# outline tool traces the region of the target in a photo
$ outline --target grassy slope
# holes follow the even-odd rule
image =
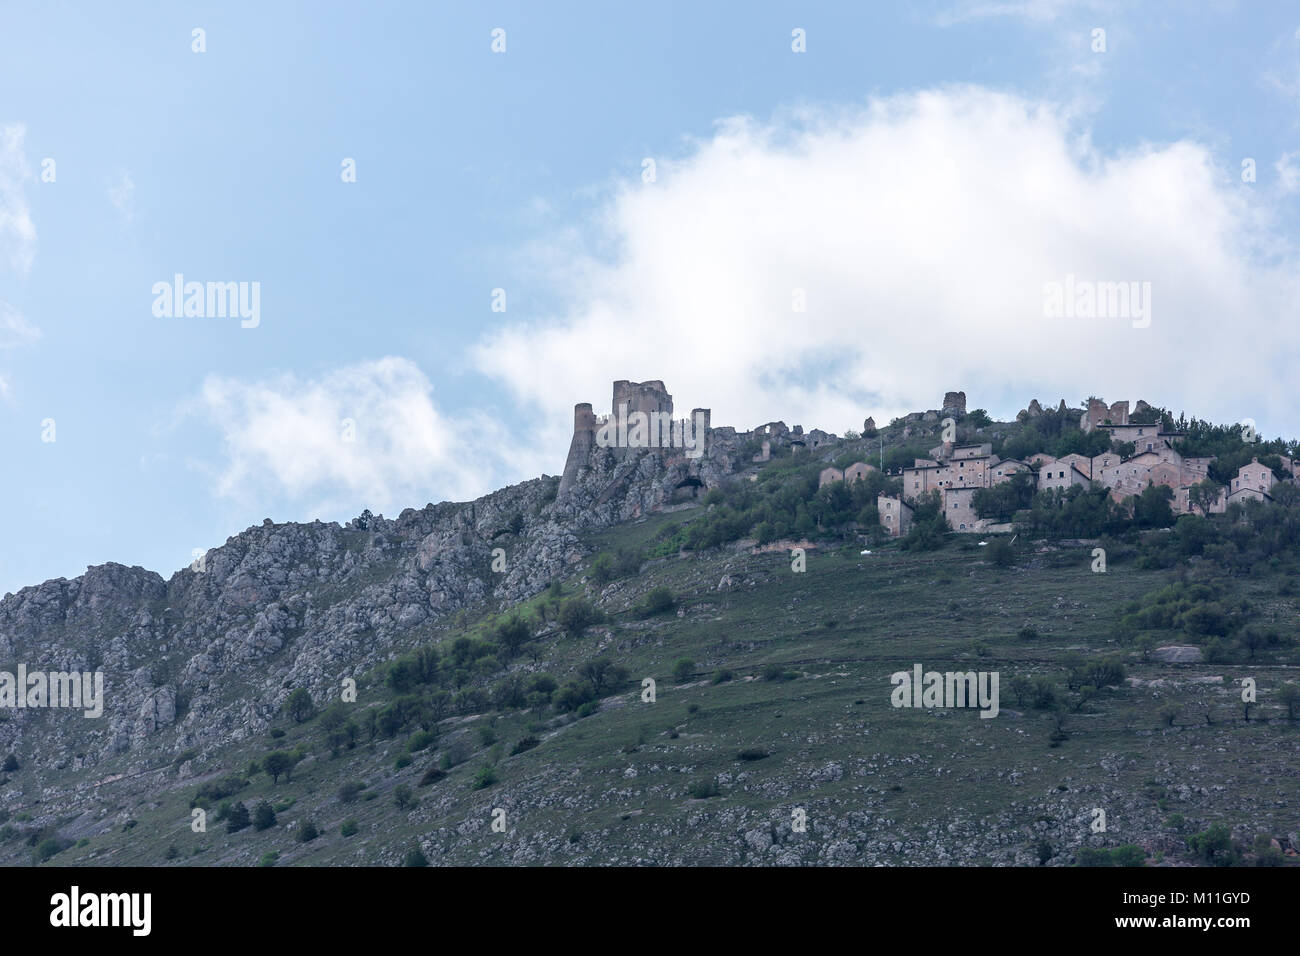
[[[230,834],[217,822],[204,834],[191,833],[189,802],[199,781],[160,771],[145,800],[120,802],[110,782],[99,793],[137,825],[91,836],[89,845],[60,852],[49,864],[162,864],[169,844],[180,850],[176,863],[251,865],[267,850],[279,850],[281,864],[391,864],[421,839],[432,837],[434,862],[761,862],[785,850],[805,862],[825,862],[827,842],[842,844],[831,856],[858,863],[1008,862],[1045,840],[1058,848],[1070,832],[1086,832],[1093,806],[1107,809],[1109,833],[1091,841],[1106,846],[1138,840],[1151,850],[1179,854],[1184,838],[1162,822],[1175,811],[1196,825],[1224,821],[1279,835],[1300,828],[1300,729],[1286,722],[1268,696],[1286,671],[1277,665],[1145,665],[1110,637],[1117,607],[1171,580],[1174,573],[1116,568],[1094,575],[1088,549],[1022,557],[1018,568],[995,569],[969,539],[933,554],[810,552],[807,573],[792,574],[787,554],[731,551],[655,561],[638,578],[611,584],[601,600],[609,611],[625,608],[652,586],[667,585],[680,597],[685,613],[642,622],[618,613],[611,626],[553,644],[538,667],[563,681],[583,662],[605,651],[628,668],[632,681],[590,718],[560,721],[524,712],[444,721],[439,741],[402,770],[393,769],[408,737],[374,741],[332,759],[316,721],[284,726],[287,737],[235,743],[222,758],[223,771],[235,771],[269,751],[302,744],[312,755],[276,786],[260,773],[237,798],[291,804],[271,831]],[[1120,651],[1129,655],[1129,675],[1145,683],[1104,694],[1090,713],[1070,716],[1066,743],[1050,748],[1051,716],[1016,704],[1008,684],[1015,674],[1061,675],[1066,654]],[[916,662],[934,669],[998,670],[1003,714],[985,721],[973,710],[897,710],[891,707],[889,675]],[[603,548],[638,544],[686,516],[677,513],[616,529],[602,536]],[[429,787],[416,784],[441,751],[458,738],[475,748],[472,758]],[[796,806],[807,811],[810,831],[769,852],[742,837],[752,829],[786,831]],[[1276,582],[1257,579],[1240,587],[1269,616],[1292,620],[1295,601],[1277,596]],[[1235,679],[1255,677],[1267,722],[1242,723]],[[391,695],[379,683],[363,681],[358,707],[381,706]],[[495,759],[499,783],[478,792],[470,784],[480,767]],[[323,835],[307,845],[293,840],[292,825],[311,817]],[[398,811],[391,790],[404,782],[421,801],[415,811]],[[366,780],[364,798],[345,806],[335,796],[341,783]],[[671,666],[681,656],[695,661],[694,677],[674,685]],[[721,796],[694,800],[691,783],[720,779]],[[1163,729],[1159,710],[1172,700],[1184,707],[1176,727]],[[786,682],[760,679],[771,662],[801,675]],[[543,742],[530,752],[507,756],[530,728]],[[657,679],[657,703],[641,703],[640,678]],[[494,807],[507,809],[507,834],[490,832]],[[742,748],[766,748],[771,756],[747,763],[736,759]],[[360,824],[357,836],[340,837],[339,824],[350,817]],[[715,685],[708,678],[718,668],[732,669],[736,679]],[[1015,637],[1026,623],[1042,634],[1032,643]],[[499,745],[484,746],[479,733],[490,723]],[[869,855],[858,851],[873,842],[889,845]],[[1212,727],[1200,716],[1208,705],[1216,716]]]

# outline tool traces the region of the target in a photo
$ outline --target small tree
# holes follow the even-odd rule
[[[394,788],[394,802],[398,809],[404,811],[408,811],[416,805],[416,801],[409,786],[402,784]]]
[[[279,776],[284,775],[287,780],[291,779],[291,771],[295,761],[292,755],[284,751],[276,751],[267,755],[262,762],[263,770],[273,778],[273,783],[278,783]]]
[[[298,831],[297,838],[298,842],[306,843],[316,839],[319,835],[319,831],[313,820],[307,820]]]
[[[656,587],[647,593],[642,603],[638,609],[638,617],[647,618],[670,611],[676,606],[676,601],[672,591],[666,587]]]
[[[561,605],[557,618],[558,622],[565,632],[573,637],[579,637],[588,627],[604,622],[604,613],[582,598],[573,598],[566,601]]]
[[[263,831],[276,825],[277,819],[272,805],[264,799],[255,806],[252,817],[252,825],[256,831]]]
[[[508,619],[499,625],[495,631],[496,642],[504,649],[508,657],[515,657],[523,645],[532,638],[531,630],[526,621],[518,615],[511,615]]]
[[[1187,842],[1190,850],[1212,866],[1229,866],[1236,857],[1229,830],[1224,824],[1215,824],[1205,831],[1189,837]]]
[[[289,696],[285,705],[286,711],[295,722],[302,723],[311,717],[315,711],[315,707],[309,692],[304,688],[297,688]]]
[[[231,807],[226,818],[227,833],[234,833],[248,827],[251,822],[249,811],[243,802],[237,801]]]
[[[694,669],[695,665],[694,661],[688,658],[681,658],[676,661],[673,666],[673,675],[676,682],[680,684],[686,682],[690,677]]]

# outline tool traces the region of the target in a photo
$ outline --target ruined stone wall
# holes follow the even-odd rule
[[[653,413],[667,413],[671,419],[673,408],[673,402],[662,381],[654,380],[638,383],[625,380],[614,381],[611,414],[618,416],[621,404],[626,403],[628,415],[634,412]]]

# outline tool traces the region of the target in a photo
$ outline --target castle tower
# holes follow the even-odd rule
[[[655,413],[666,413],[670,421],[673,408],[672,396],[667,392],[663,382],[659,380],[652,380],[641,383],[620,380],[613,383],[613,393],[611,409],[611,415],[619,416],[621,405],[627,404],[626,414],[630,415],[634,412],[642,412],[648,415]]]
[[[573,486],[576,481],[579,470],[585,465],[595,444],[596,420],[591,403],[580,403],[575,405],[574,414],[574,432],[557,494],[562,495]]]

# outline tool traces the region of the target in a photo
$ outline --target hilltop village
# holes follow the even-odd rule
[[[1223,513],[1231,503],[1247,499],[1272,500],[1271,490],[1279,478],[1257,459],[1239,468],[1229,487],[1221,487],[1209,498],[1193,494],[1194,486],[1208,479],[1212,457],[1184,457],[1174,446],[1186,433],[1166,430],[1157,422],[1131,422],[1128,401],[1110,404],[1091,398],[1078,426],[1085,434],[1099,430],[1110,437],[1112,448],[1132,445],[1132,454],[1109,451],[1090,457],[1072,453],[1058,458],[1039,452],[1022,461],[993,455],[991,443],[961,445],[944,442],[900,471],[904,487],[901,496],[878,496],[877,507],[881,525],[893,536],[905,534],[910,526],[915,503],[924,494],[936,491],[949,526],[956,532],[1010,531],[1010,527],[977,516],[974,504],[975,491],[1009,481],[1018,473],[1030,473],[1038,491],[1103,485],[1118,504],[1140,494],[1150,486],[1166,486],[1172,491],[1171,507],[1175,515]],[[946,395],[943,414],[955,417],[965,416],[965,394],[959,392]],[[1296,461],[1279,455],[1289,481],[1296,478]],[[823,472],[822,483],[840,479],[833,471]],[[1138,400],[1134,412],[1152,411],[1149,404]],[[1034,415],[1037,401],[1021,415]]]
[[[694,408],[689,419],[674,419],[672,398],[661,381],[633,382],[614,382],[610,416],[596,416],[588,402],[575,406],[574,433],[558,493],[562,501],[584,483],[598,508],[622,499],[626,518],[690,502],[735,474],[784,454],[822,457],[828,464],[819,474],[819,488],[839,481],[851,485],[876,472],[901,486],[900,494],[879,494],[874,502],[880,526],[892,537],[907,534],[921,500],[937,501],[950,530],[961,533],[1010,531],[1012,525],[978,514],[976,493],[1011,481],[1029,482],[1034,492],[1105,487],[1116,504],[1125,505],[1153,485],[1170,488],[1173,515],[1223,513],[1234,501],[1271,500],[1275,484],[1296,479],[1296,461],[1280,454],[1281,471],[1254,459],[1238,468],[1226,485],[1209,480],[1215,457],[1184,455],[1177,449],[1187,433],[1167,428],[1169,419],[1145,401],[1109,403],[1093,397],[1072,413],[1063,400],[1055,411],[1046,413],[1035,399],[1016,419],[1023,426],[1048,415],[1065,421],[1084,435],[1105,435],[1086,444],[1100,453],[1053,455],[1040,450],[1022,458],[1000,457],[971,420],[980,417],[996,435],[1001,427],[978,410],[968,417],[965,392],[946,392],[940,409],[909,414],[891,424],[889,436],[909,444],[937,436],[948,437],[909,464],[885,469],[861,460],[840,468],[830,463],[878,432],[873,418],[866,419],[862,433],[840,436],[773,421],[748,430],[712,426],[710,409]],[[643,472],[646,452],[653,452],[661,465],[648,489],[627,503],[626,491]],[[573,508],[575,521],[587,509]]]

